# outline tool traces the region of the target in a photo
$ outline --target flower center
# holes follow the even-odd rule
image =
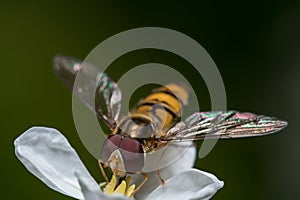
[[[118,193],[118,194],[122,194],[128,197],[133,197],[134,194],[135,184],[130,185],[130,177],[126,177],[126,179],[121,181],[121,183],[117,185],[117,179],[115,175],[113,175],[110,181],[111,182],[100,184],[100,187],[104,192],[105,193],[110,195]]]

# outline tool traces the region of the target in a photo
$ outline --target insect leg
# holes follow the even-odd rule
[[[161,182],[164,187],[165,183],[165,182],[161,175],[159,170],[156,170],[157,175]]]
[[[108,182],[109,184],[109,180],[107,176],[105,171],[104,170],[102,165],[103,161],[102,160],[98,160],[98,164],[101,171],[102,175],[104,178],[107,184]]]
[[[165,183],[165,182],[160,173],[159,168],[158,170],[159,166],[158,168],[159,163],[162,159],[168,147],[168,145],[167,145],[161,154],[159,159],[156,163],[155,166],[157,175],[161,182],[164,187]]]
[[[141,175],[143,175],[144,179],[142,182],[143,183],[140,183],[138,187],[136,187],[132,194],[133,195],[146,183],[149,178],[147,174],[143,172],[140,172]]]

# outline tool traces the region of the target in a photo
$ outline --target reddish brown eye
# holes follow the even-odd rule
[[[122,139],[123,138],[119,135],[110,135],[105,141],[103,144],[102,153],[102,158],[105,163],[109,158],[112,153],[119,148],[120,143]]]
[[[144,165],[144,152],[141,143],[137,140],[130,138],[125,138],[121,141],[120,146],[121,153],[122,155],[124,160],[126,171],[129,173],[136,173],[141,171]]]

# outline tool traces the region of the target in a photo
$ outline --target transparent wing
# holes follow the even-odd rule
[[[60,56],[56,56],[54,60],[54,69],[59,78],[89,107],[92,111],[96,112],[98,117],[103,120],[106,125],[112,130],[115,126],[118,120],[121,107],[121,92],[117,84],[110,78],[106,74],[101,72],[94,66],[86,63],[82,64],[82,62],[76,59],[69,57]],[[76,78],[76,85],[75,83]]]
[[[282,129],[287,126],[287,122],[279,120],[275,118],[262,115],[258,115],[250,113],[243,113],[235,111],[214,111],[210,112],[201,112],[195,113],[190,116],[184,121],[178,123],[172,128],[168,131],[164,137],[160,138],[161,140],[170,141],[200,140],[206,138],[210,139],[225,138],[236,138],[258,136],[270,134],[278,131]]]

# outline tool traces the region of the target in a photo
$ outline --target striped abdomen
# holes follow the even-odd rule
[[[171,126],[174,122],[174,121],[180,117],[181,113],[182,104],[185,105],[187,104],[189,95],[186,85],[172,83],[156,89],[149,95],[144,99],[138,103],[137,107],[131,112],[131,118],[136,119],[144,120],[148,118],[149,121],[155,124],[157,128],[162,130]]]

